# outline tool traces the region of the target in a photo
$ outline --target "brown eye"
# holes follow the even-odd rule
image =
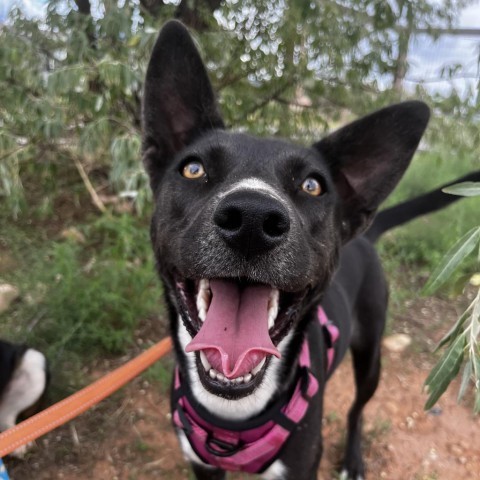
[[[183,167],[182,174],[185,178],[192,179],[198,179],[204,177],[206,173],[202,163],[201,163],[197,161],[193,161],[188,163]]]
[[[302,190],[307,193],[313,196],[319,196],[323,193],[321,185],[319,181],[314,178],[310,177],[307,177],[309,178],[305,179],[301,186]]]

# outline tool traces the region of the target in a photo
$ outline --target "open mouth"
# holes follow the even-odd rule
[[[201,382],[208,391],[226,398],[237,398],[251,394],[261,383],[272,357],[281,358],[277,346],[289,331],[298,315],[299,308],[306,291],[295,293],[282,292],[274,286],[254,283],[247,280],[217,279],[190,280],[176,278],[176,288],[183,322],[192,340],[185,348],[185,352],[195,352],[196,365]]]

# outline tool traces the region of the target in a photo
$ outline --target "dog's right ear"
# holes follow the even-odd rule
[[[143,102],[143,159],[150,178],[151,185],[153,190],[168,159],[191,142],[203,132],[215,128],[224,128],[224,124],[218,110],[214,94],[204,65],[187,29],[179,21],[170,21],[164,25],[154,46],[147,70]]]

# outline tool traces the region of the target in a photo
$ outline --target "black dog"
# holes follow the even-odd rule
[[[404,174],[430,118],[427,106],[420,102],[406,102],[383,109],[350,124],[308,148],[277,139],[265,139],[225,131],[203,63],[186,29],[174,20],[164,26],[154,48],[148,68],[145,87],[143,158],[154,194],[155,210],[151,226],[151,236],[159,273],[164,284],[178,364],[172,398],[173,419],[184,451],[198,479],[223,479],[227,469],[255,472],[269,479],[315,479],[322,452],[321,425],[324,389],[327,379],[350,346],[352,351],[357,393],[348,417],[348,436],[343,476],[358,480],[365,475],[361,451],[361,410],[377,389],[380,369],[380,345],[387,309],[387,285],[372,242],[360,235],[370,225],[377,209]]]
[[[46,390],[48,382],[47,362],[45,356],[41,353],[24,345],[18,345],[0,340],[0,432],[9,429],[15,425],[19,416],[30,416],[38,411]],[[27,451],[28,446],[23,446],[14,451],[14,455],[21,456]]]

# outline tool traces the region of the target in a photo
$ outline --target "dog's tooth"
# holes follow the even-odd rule
[[[196,303],[198,314],[200,320],[204,321],[206,310],[206,305],[205,301],[202,296],[202,292],[200,290],[197,297],[197,299]]]
[[[269,329],[273,327],[276,318],[278,314],[279,296],[279,290],[275,288],[272,288],[269,299],[268,308],[268,327]]]
[[[274,305],[278,307],[279,294],[279,290],[276,288],[272,288],[271,293],[270,291],[269,299],[272,305]]]
[[[203,366],[206,372],[209,372],[211,368],[211,366],[208,361],[203,351],[200,351],[200,359]]]
[[[208,309],[210,297],[210,293],[209,280],[207,279],[201,279],[198,286],[198,290],[197,294],[196,303],[198,314],[199,319],[203,322],[205,321],[206,315]]]
[[[251,382],[249,381],[252,379],[252,375],[253,374],[250,373],[246,374],[243,378],[245,383]]]
[[[198,312],[198,316],[202,323],[205,321],[206,315],[206,308],[198,308],[197,306]]]
[[[210,378],[215,379],[217,378],[217,372],[212,368],[211,368],[208,373],[209,373]]]
[[[269,312],[268,319],[268,329],[272,328],[274,325],[276,316]]]
[[[235,383],[239,384],[244,382],[244,377],[242,376],[240,376],[234,379]]]
[[[251,373],[254,375],[256,375],[261,369],[265,363],[266,359],[266,357],[262,359],[262,360],[257,366],[252,369]]]
[[[217,380],[223,381],[225,380],[225,376],[222,374],[223,373],[217,372],[216,376]]]

